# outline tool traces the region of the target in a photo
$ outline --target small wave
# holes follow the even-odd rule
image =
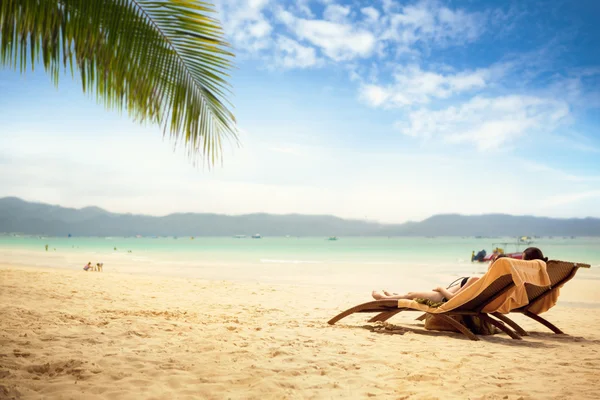
[[[319,264],[323,262],[321,261],[299,260],[295,260],[275,259],[260,259],[261,264],[262,263],[274,263],[295,264]]]

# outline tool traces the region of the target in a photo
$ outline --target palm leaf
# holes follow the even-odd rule
[[[230,92],[227,79],[233,55],[224,39],[220,23],[212,17],[214,10],[210,4],[200,1],[184,0],[0,0],[0,64],[23,72],[42,64],[57,85],[62,70],[79,71],[84,92],[92,93],[110,109],[125,110],[140,123],[148,121],[160,124],[176,143],[182,139],[191,157],[200,155],[212,165],[220,157],[223,139],[228,138],[237,142],[235,119],[226,98]]]

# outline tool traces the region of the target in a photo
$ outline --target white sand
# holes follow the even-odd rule
[[[456,333],[422,331],[414,313],[401,313],[384,325],[367,324],[368,314],[353,315],[330,327],[325,321],[346,308],[369,299],[368,294],[339,289],[325,290],[321,287],[274,285],[132,275],[109,272],[101,273],[33,267],[0,265],[0,398],[103,399],[254,399],[359,398],[374,397],[396,399],[597,399],[600,392],[600,310],[597,306],[600,281],[574,279],[565,289],[561,301],[592,306],[584,308],[557,306],[544,316],[571,335],[555,335],[542,326],[519,315],[514,318],[533,334],[519,342],[500,334],[473,342]]]

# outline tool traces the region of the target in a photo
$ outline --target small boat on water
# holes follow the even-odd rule
[[[263,237],[260,234],[256,233],[257,234],[253,234],[251,237],[251,238],[256,239],[260,239]]]
[[[523,236],[517,238],[516,242],[508,242],[492,243],[492,251],[489,255],[484,248],[478,252],[472,251],[471,260],[473,263],[474,261],[481,262],[489,262],[493,260],[497,255],[502,254],[514,259],[522,259],[522,250],[519,249],[523,244],[528,246],[533,242],[530,237]],[[507,253],[505,249],[510,245],[515,246],[515,250],[513,252]]]
[[[246,235],[235,235],[232,237],[237,238],[246,238]]]
[[[339,239],[335,236],[332,236],[327,239],[330,241],[335,241]]]

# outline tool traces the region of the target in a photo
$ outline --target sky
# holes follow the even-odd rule
[[[192,163],[182,147],[163,137],[159,127],[139,124],[113,110],[106,110],[90,95],[82,93],[80,82],[66,75],[56,88],[41,67],[23,74],[0,68],[0,197],[11,196],[70,207],[100,206],[110,211],[164,215],[175,212],[331,214],[342,217],[392,223],[421,220],[442,213],[480,214],[495,213],[557,217],[600,217],[600,23],[600,2],[593,0],[563,1],[435,1],[221,0],[215,5],[236,57],[231,79],[234,109],[240,133],[240,145],[225,144],[222,162],[211,169]]]

